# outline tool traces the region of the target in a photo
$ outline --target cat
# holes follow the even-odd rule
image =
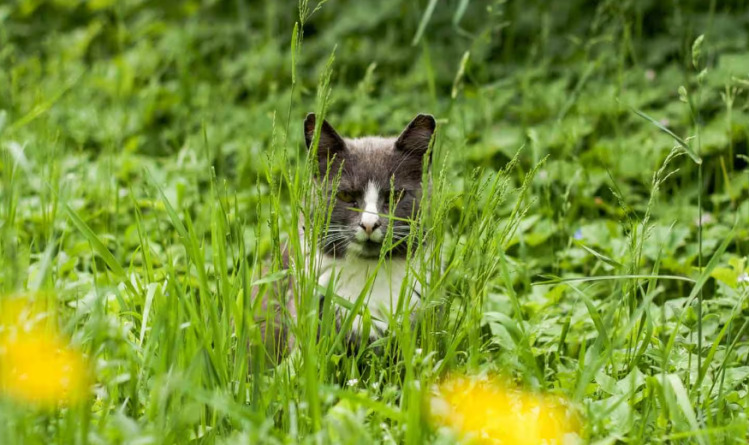
[[[307,258],[307,265],[314,263],[319,273],[318,284],[326,290],[330,285],[336,294],[352,303],[360,298],[367,282],[372,282],[363,299],[373,319],[367,336],[371,341],[385,334],[398,305],[402,286],[405,291],[405,302],[412,312],[420,305],[421,284],[407,272],[407,255],[417,244],[406,239],[411,234],[413,218],[419,215],[419,206],[426,188],[422,182],[424,166],[431,167],[430,143],[437,127],[432,115],[418,114],[397,137],[372,136],[350,139],[341,137],[327,121],[321,122],[317,154],[318,173],[315,177],[315,186],[323,188],[323,202],[308,205],[323,205],[331,211],[327,227],[318,228],[319,237],[316,258]],[[276,286],[281,301],[264,300],[262,307],[266,314],[273,314],[271,323],[267,316],[260,324],[262,334],[274,360],[280,359],[293,345],[294,339],[282,318],[295,318],[297,313],[293,296],[293,282]],[[303,123],[306,148],[312,150],[317,116],[310,112]],[[350,342],[358,343],[365,334],[362,316],[356,315],[351,326]],[[304,226],[300,233],[304,245]],[[340,330],[340,312],[336,318]],[[288,267],[288,252],[284,257]]]

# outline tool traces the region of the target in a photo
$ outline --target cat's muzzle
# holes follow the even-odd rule
[[[384,238],[384,233],[380,227],[368,234],[363,228],[358,228],[348,249],[351,252],[364,257],[378,257],[381,249]]]
[[[368,243],[382,244],[384,237],[384,233],[381,227],[378,227],[370,231],[361,226],[357,228],[354,238],[356,242],[361,244]]]

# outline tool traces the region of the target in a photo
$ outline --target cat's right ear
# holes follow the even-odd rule
[[[395,144],[396,149],[422,157],[427,152],[436,127],[436,121],[432,115],[424,114],[419,114],[412,120],[398,138]]]
[[[318,156],[326,159],[345,149],[345,143],[332,126],[324,119],[321,126],[318,148]],[[314,113],[309,113],[306,117],[304,123],[305,142],[307,149],[311,148],[313,143],[316,121],[316,117]]]

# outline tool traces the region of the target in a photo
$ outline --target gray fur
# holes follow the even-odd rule
[[[410,222],[388,218],[391,189],[393,185],[393,216],[403,219],[410,219],[418,215],[423,188],[422,183],[422,172],[424,161],[435,126],[434,117],[427,115],[418,115],[398,137],[386,137],[372,136],[353,139],[342,138],[327,121],[323,120],[317,153],[319,170],[318,182],[327,188],[327,199],[332,208],[330,227],[335,229],[327,231],[321,242],[322,252],[335,257],[343,257],[353,239],[361,218],[363,207],[359,201],[352,203],[343,202],[334,195],[333,180],[340,170],[341,175],[337,190],[361,197],[369,183],[375,184],[380,191],[378,206],[380,213],[379,223],[384,234],[392,224],[394,248],[388,253],[394,256],[406,256],[409,243],[402,241],[410,231]],[[315,114],[309,114],[305,121],[305,138],[308,148],[312,148],[315,125]],[[380,253],[380,244],[367,242],[357,253],[362,256],[378,257]],[[348,233],[350,237],[342,237],[341,232]]]

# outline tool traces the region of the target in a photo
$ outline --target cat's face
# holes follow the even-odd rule
[[[338,257],[348,254],[362,257],[375,258],[379,256],[388,231],[392,228],[393,238],[391,255],[406,255],[408,247],[407,237],[411,230],[410,222],[418,213],[423,188],[422,181],[422,170],[426,153],[436,124],[434,118],[428,115],[418,115],[397,138],[369,137],[354,139],[342,139],[326,121],[322,123],[318,150],[319,184],[326,187],[328,201],[332,209],[329,227],[323,233],[320,247],[324,253]],[[304,123],[307,147],[311,148],[315,127],[315,115],[310,113]],[[340,181],[334,195],[334,181],[340,170]]]

